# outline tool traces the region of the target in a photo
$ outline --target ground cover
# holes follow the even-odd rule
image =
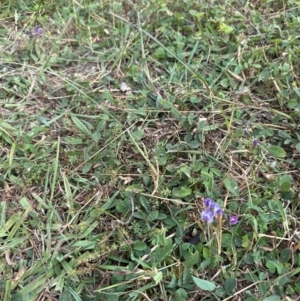
[[[255,301],[298,300],[300,293],[299,217],[300,157],[299,3],[295,1],[198,1],[194,0],[106,1],[87,0],[77,1],[19,1],[7,0],[0,3],[0,286],[0,300],[52,300],[238,300]]]

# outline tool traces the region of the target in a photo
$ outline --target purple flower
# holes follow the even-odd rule
[[[33,30],[33,34],[37,35],[41,35],[43,33],[43,29],[40,27],[38,27]]]
[[[246,135],[250,135],[249,131],[247,130],[249,129],[244,129],[244,134]]]
[[[209,209],[214,203],[210,198],[206,198],[205,200],[204,198],[204,204],[207,209]]]
[[[229,219],[230,226],[231,225],[236,225],[238,222],[238,217],[236,216],[231,216]]]
[[[213,202],[210,198],[206,198],[204,201],[204,205],[206,208],[205,210],[201,212],[201,217],[205,222],[210,223],[211,223],[216,215],[222,215],[223,213],[223,211],[217,203]]]
[[[203,211],[202,210],[201,217],[204,221],[208,223],[212,223],[212,222],[214,218],[213,212],[207,209]]]
[[[223,213],[222,209],[220,208],[219,204],[215,203],[213,203],[210,208],[213,212],[214,215],[222,215]]]
[[[258,143],[257,139],[254,139],[253,142],[253,147],[255,148],[258,144]]]

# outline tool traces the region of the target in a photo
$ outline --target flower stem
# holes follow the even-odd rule
[[[217,220],[217,227],[218,231],[217,235],[218,245],[218,255],[222,254],[221,253],[222,236],[222,215],[218,215]]]

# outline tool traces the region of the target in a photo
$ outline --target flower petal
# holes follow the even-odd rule
[[[229,220],[230,225],[236,225],[238,222],[238,217],[236,216],[231,216]]]
[[[209,209],[214,203],[210,198],[206,198],[205,200],[204,198],[204,204],[207,209]]]
[[[43,29],[40,27],[38,27],[33,30],[33,31],[35,35],[41,35],[43,33]]]
[[[205,222],[210,223],[213,221],[214,217],[213,212],[212,212],[209,210],[205,210],[201,212],[201,217]]]
[[[215,203],[209,208],[213,211],[213,215],[221,215],[223,214],[223,210],[220,208],[219,204]]]

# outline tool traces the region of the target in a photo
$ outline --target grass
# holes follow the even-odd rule
[[[157,0],[132,2],[83,0],[77,1],[21,1],[5,0],[0,5],[0,155],[0,243],[0,299],[5,301],[58,300],[119,300],[223,300],[270,301],[299,299],[300,245],[299,226],[300,152],[299,11],[297,0],[238,3],[234,1],[179,1]],[[209,224],[201,219],[205,198],[210,198],[222,208],[223,214]],[[229,225],[231,216],[238,217],[237,225]]]

